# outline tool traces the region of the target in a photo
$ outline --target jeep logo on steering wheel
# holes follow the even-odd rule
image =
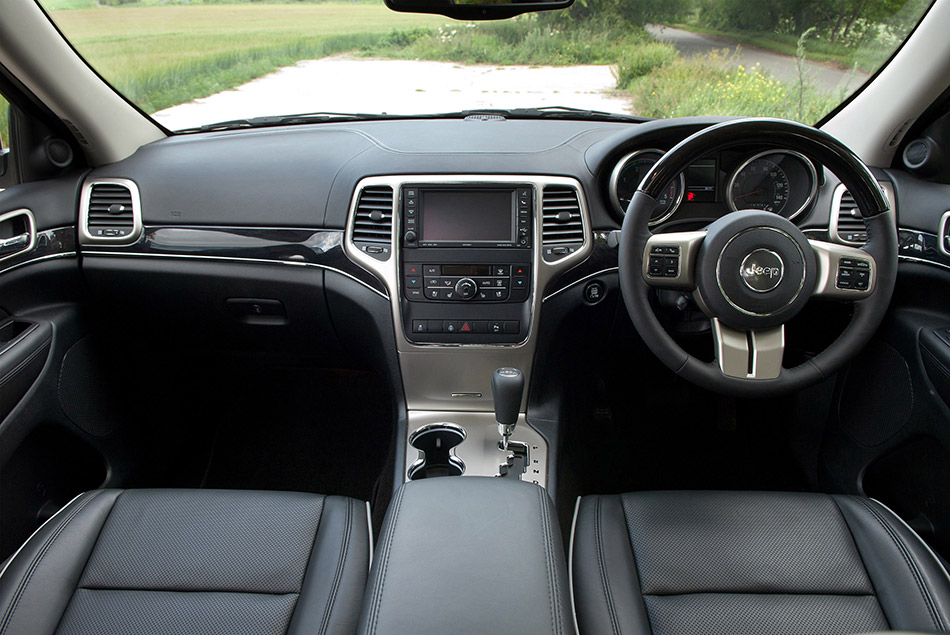
[[[745,257],[740,266],[740,276],[745,285],[752,290],[759,293],[763,293],[773,290],[781,283],[784,273],[784,264],[779,254],[767,249],[761,248],[753,251]]]

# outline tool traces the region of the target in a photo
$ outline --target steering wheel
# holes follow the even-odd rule
[[[743,119],[720,123],[693,134],[666,153],[648,172],[632,199],[623,222],[619,250],[620,285],[626,308],[645,343],[666,366],[683,378],[706,389],[726,395],[756,397],[773,396],[801,389],[833,374],[864,347],[885,315],[896,282],[898,245],[895,218],[884,193],[866,165],[849,149],[826,133],[805,125],[779,119]],[[757,210],[742,210],[725,215],[701,231],[651,234],[647,224],[663,188],[700,156],[751,140],[798,151],[829,168],[844,184],[856,202],[867,227],[868,242],[860,249],[807,238],[793,223],[775,214]],[[852,320],[836,340],[816,356],[795,367],[784,368],[785,326],[812,297],[826,297],[854,303]],[[685,352],[663,328],[650,306],[649,293],[654,288],[690,292],[711,322],[716,360],[707,363]]]

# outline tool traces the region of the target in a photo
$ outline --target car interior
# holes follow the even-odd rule
[[[950,0],[936,0],[886,65],[816,126],[772,118],[717,116],[641,119],[556,110],[429,117],[365,117],[172,133],[119,94],[78,54],[34,0],[0,0],[0,92],[10,103],[10,131],[0,151],[0,395],[0,633],[790,633],[945,632],[950,630],[950,78]],[[463,18],[501,17],[545,7],[513,6],[458,5]],[[755,201],[764,175],[778,180],[782,211]],[[451,13],[451,7],[419,1],[391,9]]]

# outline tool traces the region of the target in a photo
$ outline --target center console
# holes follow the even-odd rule
[[[351,205],[344,245],[347,256],[377,276],[387,287],[407,409],[404,481],[427,473],[495,476],[516,473],[516,478],[546,485],[548,449],[544,438],[526,421],[527,389],[515,404],[518,425],[511,424],[500,448],[491,381],[496,369],[518,368],[529,387],[545,289],[553,278],[585,259],[593,249],[593,237],[581,183],[568,177],[525,175],[396,175],[365,178],[357,185]]]
[[[531,288],[533,233],[534,188],[529,184],[437,184],[423,183],[403,184],[400,191],[402,227],[402,292],[400,300],[403,326],[407,340],[416,343],[496,344],[522,342],[527,336],[530,317],[528,304]]]

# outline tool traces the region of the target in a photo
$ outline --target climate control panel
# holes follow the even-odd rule
[[[403,289],[405,298],[410,301],[491,303],[496,302],[524,302],[528,297],[530,286],[530,265],[505,263],[457,264],[426,264],[406,263],[404,267]]]

